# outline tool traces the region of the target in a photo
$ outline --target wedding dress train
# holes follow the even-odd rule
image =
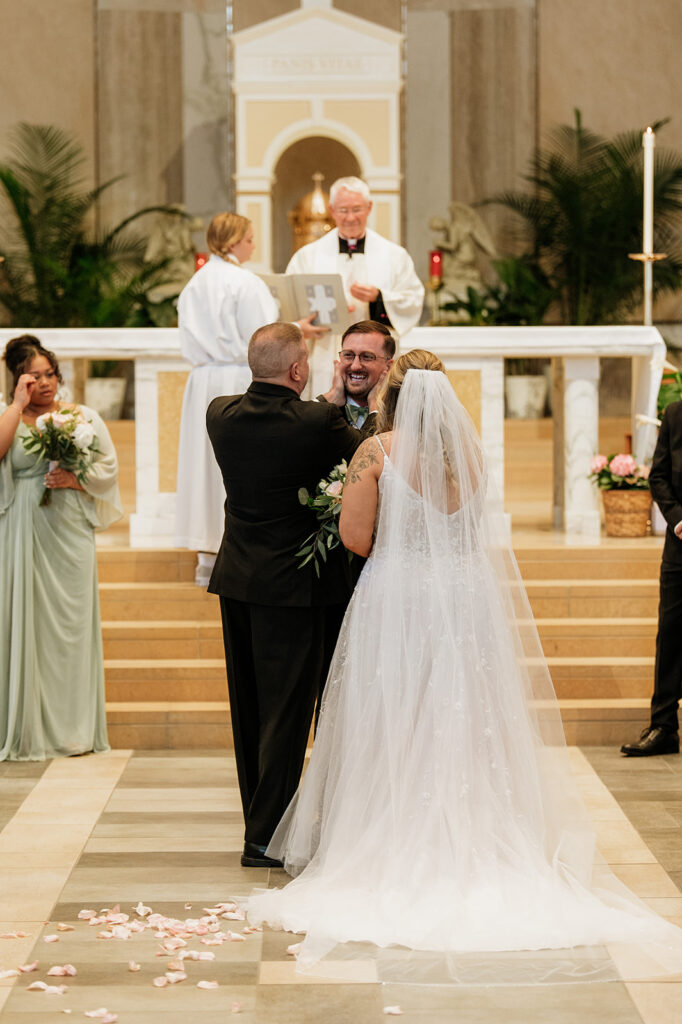
[[[317,736],[307,772],[268,849],[296,878],[283,888],[254,892],[248,900],[248,920],[306,934],[298,958],[302,970],[321,960],[367,955],[356,943],[405,948],[378,955],[403,978],[433,980],[434,956],[403,951],[434,951],[448,980],[485,984],[605,980],[682,970],[682,932],[650,911],[618,881],[596,853],[595,835],[571,775],[557,702],[499,504],[490,495],[478,436],[443,373],[409,370],[402,387],[390,449],[380,477],[376,540],[346,615],[327,682]]]

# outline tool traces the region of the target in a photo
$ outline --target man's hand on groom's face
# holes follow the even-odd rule
[[[346,396],[341,362],[338,360],[334,360],[334,371],[331,385],[329,390],[323,395],[327,402],[341,407],[346,404]]]

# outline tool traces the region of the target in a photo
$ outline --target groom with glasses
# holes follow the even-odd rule
[[[392,363],[396,345],[390,330],[382,323],[370,320],[364,320],[350,326],[343,335],[330,389],[317,399],[341,406],[349,423],[365,437],[375,434],[377,386]]]

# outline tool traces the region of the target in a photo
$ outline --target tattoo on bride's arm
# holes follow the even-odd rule
[[[347,482],[354,483],[358,482],[364,470],[375,464],[379,463],[376,441],[371,437],[362,443],[353,457],[348,470]]]

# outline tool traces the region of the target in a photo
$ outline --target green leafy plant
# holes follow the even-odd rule
[[[664,370],[657,400],[657,409],[659,418],[667,407],[667,406],[677,401],[682,400],[682,372],[671,363],[667,362],[664,365]]]
[[[94,209],[100,197],[120,179],[111,180],[91,190],[83,187],[84,152],[78,143],[60,128],[22,123],[11,132],[11,157],[0,166],[0,301],[15,326],[118,326],[154,324],[154,304],[147,298],[150,290],[168,282],[168,259],[145,260],[147,237],[131,228],[135,221],[151,212],[178,213],[177,209],[155,205],[137,211],[110,229],[94,229]]]
[[[642,299],[642,264],[628,259],[628,253],[641,251],[643,190],[641,131],[630,131],[607,139],[583,127],[579,111],[575,110],[575,124],[556,127],[551,134],[552,148],[538,150],[526,179],[531,188],[526,191],[509,191],[487,201],[500,204],[518,213],[530,231],[532,259],[545,270],[547,280],[559,298],[562,322],[573,325],[619,322],[635,309]],[[655,157],[654,205],[655,209],[655,250],[668,253],[668,259],[656,265],[654,283],[656,291],[677,290],[682,284],[682,247],[680,240],[682,204],[682,156],[657,146]],[[667,122],[662,120],[653,126],[657,131]]]
[[[321,563],[327,561],[327,553],[341,544],[338,526],[342,500],[342,493],[347,474],[347,464],[344,460],[333,468],[328,477],[320,480],[313,495],[305,488],[300,488],[298,492],[299,502],[314,511],[317,519],[317,528],[304,542],[296,557],[300,559],[298,569],[312,562],[316,573],[319,578]],[[348,558],[352,559],[352,552],[348,551]]]

